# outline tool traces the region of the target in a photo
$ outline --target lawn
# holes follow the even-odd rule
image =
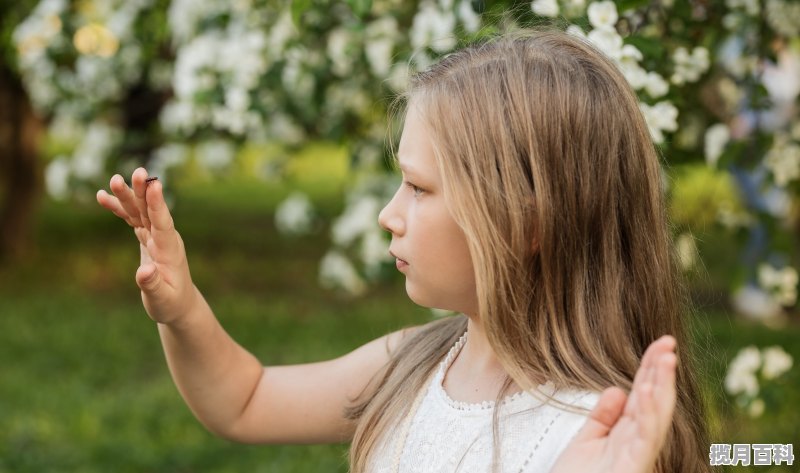
[[[138,245],[128,227],[92,203],[72,205],[47,201],[43,206],[37,226],[35,253],[25,264],[0,271],[0,464],[0,472],[346,472],[346,446],[241,446],[213,437],[194,419],[169,378],[154,324],[145,315],[133,277],[138,263]],[[288,185],[245,181],[195,181],[175,187],[175,224],[185,240],[194,280],[232,336],[268,364],[299,363],[338,356],[393,329],[430,320],[430,312],[409,302],[399,279],[382,283],[365,296],[353,300],[317,286],[317,264],[328,246],[324,229],[306,237],[284,238],[275,231],[272,214],[276,203],[289,192]],[[709,422],[715,443],[792,443],[800,449],[800,417],[795,412],[800,399],[800,371],[795,367],[769,399],[764,416],[751,420],[726,398],[720,387],[727,361],[741,346],[781,344],[800,361],[800,329],[794,324],[780,331],[742,323],[719,311],[700,312],[695,321],[704,390],[711,405]],[[332,217],[341,209],[340,186],[299,182],[309,188],[323,216]]]

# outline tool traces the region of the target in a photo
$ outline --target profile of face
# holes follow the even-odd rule
[[[403,180],[390,202],[380,211],[379,224],[393,236],[390,251],[397,259],[397,267],[406,277],[406,290],[411,300],[422,306],[451,310],[471,315],[477,311],[477,300],[473,267],[465,235],[453,218],[448,208],[443,191],[442,178],[436,164],[433,145],[419,110],[413,102],[409,105],[397,155]]]

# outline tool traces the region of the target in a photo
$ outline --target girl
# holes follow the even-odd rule
[[[392,237],[390,250],[406,280],[407,294],[417,304],[453,310],[464,314],[384,336],[342,357],[316,364],[266,367],[226,335],[191,279],[181,237],[175,230],[158,181],[148,182],[144,168],[133,172],[131,190],[117,174],[109,181],[113,196],[99,190],[97,201],[132,226],[140,243],[141,264],[135,275],[146,311],[157,323],[169,367],[181,394],[200,421],[213,432],[233,440],[256,443],[352,442],[350,460],[352,472],[497,472],[502,471],[695,472],[708,470],[699,399],[687,355],[676,365],[674,346],[686,347],[681,320],[683,300],[665,218],[659,161],[635,96],[614,64],[583,40],[555,31],[499,38],[461,50],[414,77],[404,98],[405,123],[397,154],[404,181],[378,219]]]

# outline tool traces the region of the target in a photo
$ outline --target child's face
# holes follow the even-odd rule
[[[445,201],[440,173],[436,164],[432,143],[417,109],[412,102],[409,108],[399,146],[398,155],[403,181],[395,194],[379,215],[379,224],[393,235],[390,251],[397,259],[398,269],[406,275],[406,292],[414,302],[423,306],[452,310],[471,315],[477,312],[477,301],[472,263],[464,233],[451,216]]]

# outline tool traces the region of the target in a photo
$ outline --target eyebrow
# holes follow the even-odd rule
[[[406,174],[410,174],[417,175],[418,177],[419,174],[413,166],[409,166],[406,164],[401,163],[398,157],[398,166],[402,172],[403,171]]]

